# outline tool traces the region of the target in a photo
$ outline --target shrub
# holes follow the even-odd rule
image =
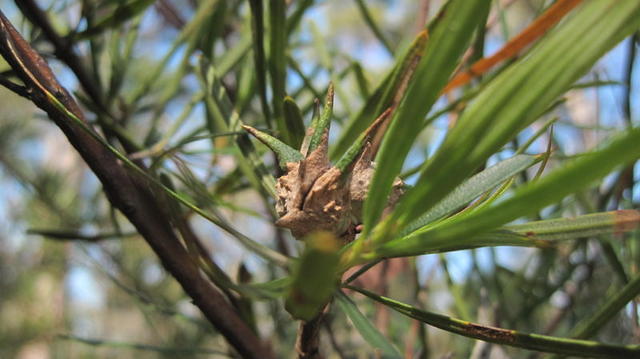
[[[503,2],[454,0],[390,3],[417,8],[419,31],[377,21],[374,10],[384,5],[358,0],[353,4],[251,0],[247,2],[202,1],[179,4],[168,1],[52,2],[49,12],[30,0],[18,2],[11,21],[2,14],[0,51],[6,61],[1,84],[47,113],[99,180],[51,173],[50,163],[18,165],[14,156],[2,155],[0,161],[12,176],[34,190],[23,219],[34,235],[74,242],[73,248],[86,250],[110,288],[122,288],[127,295],[108,294],[107,314],[119,299],[149,304],[152,317],[171,318],[159,326],[166,339],[157,346],[89,339],[77,322],[42,330],[72,342],[186,355],[211,354],[261,358],[289,356],[314,357],[334,352],[343,357],[374,352],[386,357],[439,355],[451,352],[479,356],[493,347],[458,339],[464,336],[499,345],[494,353],[522,355],[521,349],[586,357],[637,357],[640,347],[620,342],[638,340],[636,295],[640,292],[634,229],[639,221],[636,160],[640,157],[640,132],[633,120],[631,93],[640,9],[638,1],[561,0],[540,9],[539,16],[492,55],[484,58],[484,48],[501,40],[491,29],[509,30],[505,18],[523,11],[502,9]],[[625,103],[621,124],[609,111],[594,115],[596,132],[582,127],[569,102],[620,84],[598,78],[593,65],[628,37],[629,50],[621,100]],[[365,50],[368,57],[391,58],[389,66],[375,68],[351,46],[364,38],[360,30],[336,30],[333,43],[318,27],[357,10],[375,48]],[[36,126],[12,120],[3,125],[3,152],[10,153],[36,135],[26,130]],[[133,239],[142,237],[181,288],[161,274],[149,280],[148,254]],[[608,135],[596,144],[587,142],[579,153],[566,148],[579,142],[576,133]],[[184,294],[218,333],[201,327],[202,318],[185,315]],[[469,253],[472,268],[456,276],[449,261],[463,258]],[[55,352],[69,357],[79,349],[75,345]],[[126,333],[145,326],[122,321]],[[432,311],[433,306],[453,312],[452,318]],[[6,355],[17,355],[18,346],[4,350]],[[433,326],[460,337],[431,330]],[[361,349],[358,335],[369,344]],[[200,349],[211,344],[224,349]]]

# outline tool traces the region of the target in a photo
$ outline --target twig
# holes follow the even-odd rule
[[[110,233],[102,233],[91,235],[84,234],[76,230],[52,229],[28,229],[25,233],[32,235],[39,235],[53,240],[64,241],[71,241],[76,240],[90,242],[97,242],[105,240],[121,239],[127,237],[132,237],[137,235],[137,233],[120,233],[116,232]]]
[[[298,359],[319,359],[323,358],[319,351],[319,336],[322,322],[324,319],[325,313],[323,311],[310,321],[302,321],[300,324],[296,341],[296,350],[298,354]]]
[[[20,96],[30,100],[29,94],[26,88],[11,81],[3,76],[0,76],[0,86],[2,86]]]
[[[92,339],[69,335],[58,335],[59,339],[74,341],[93,346],[102,346],[126,349],[149,351],[165,354],[205,354],[229,356],[230,358],[230,355],[224,351],[204,348],[178,347],[161,347],[147,344],[123,342],[98,339]]]

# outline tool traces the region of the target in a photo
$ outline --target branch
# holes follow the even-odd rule
[[[272,355],[264,349],[259,339],[214,286],[202,276],[200,269],[193,262],[173,230],[149,184],[138,176],[130,175],[111,152],[81,125],[70,118],[59,106],[60,103],[68,111],[86,123],[84,116],[78,105],[66,90],[60,85],[46,62],[20,35],[0,10],[0,53],[24,83],[34,104],[46,112],[49,116],[63,132],[102,183],[109,201],[125,215],[159,257],[163,265],[176,279],[195,304],[215,327],[238,352],[244,358],[268,358]]]
[[[128,233],[120,233],[116,232],[108,233],[101,233],[90,235],[82,233],[76,230],[54,229],[28,229],[25,234],[42,236],[48,239],[59,241],[83,241],[93,243],[105,240],[119,240],[128,237],[132,237],[138,234],[136,232]]]
[[[57,336],[59,339],[77,342],[92,346],[101,347],[110,347],[120,349],[129,349],[153,352],[170,356],[173,355],[190,355],[205,354],[229,357],[229,354],[219,350],[203,348],[181,347],[162,347],[140,343],[124,342],[99,339],[93,339],[63,334]]]
[[[296,342],[296,349],[298,354],[297,359],[322,359],[323,357],[319,351],[319,337],[321,326],[325,316],[325,312],[321,312],[314,318],[309,321],[301,321],[298,331]]]
[[[30,100],[30,98],[28,92],[27,92],[25,87],[18,84],[14,83],[8,79],[3,76],[0,76],[0,86],[2,86],[20,96]]]

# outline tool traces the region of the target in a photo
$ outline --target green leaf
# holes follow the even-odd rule
[[[389,42],[383,34],[381,30],[378,26],[373,19],[369,10],[367,6],[363,0],[356,0],[356,4],[358,5],[358,8],[367,25],[386,50],[391,54],[393,54],[393,50]]]
[[[266,58],[264,46],[264,17],[263,0],[249,0],[252,17],[253,55],[255,66],[256,81],[262,110],[267,125],[270,129],[272,127],[271,112],[267,99],[267,71]]]
[[[355,287],[348,286],[347,288],[354,290],[402,314],[443,330],[464,336],[492,343],[504,345],[530,350],[583,357],[604,358],[634,358],[640,356],[640,345],[634,345],[622,346],[606,344],[592,341],[580,340],[526,333],[478,324],[422,310],[416,307]]]
[[[210,59],[214,56],[215,50],[216,40],[223,34],[225,26],[225,20],[229,15],[229,7],[227,1],[223,1],[215,0],[217,5],[215,10],[208,22],[207,26],[203,27],[201,33],[196,36],[197,48],[202,51],[203,56],[207,57]]]
[[[100,19],[91,27],[73,36],[78,39],[86,39],[99,34],[111,28],[114,28],[133,18],[142,12],[155,2],[155,0],[133,0],[119,4],[110,14]]]
[[[289,55],[288,60],[289,68],[301,79],[303,86],[300,87],[293,96],[295,98],[304,91],[308,91],[311,96],[315,99],[318,99],[322,97],[322,95],[315,87],[311,78],[304,73],[300,64],[293,58]],[[309,104],[304,107],[307,110],[310,106]],[[315,71],[320,67],[316,67]],[[306,111],[303,111],[304,114]]]
[[[269,261],[284,267],[288,265],[289,258],[243,235],[216,214],[208,213],[191,202],[179,193],[166,186],[157,178],[149,174],[146,170],[141,168],[128,157],[120,152],[96,132],[91,129],[85,122],[68,109],[51,93],[44,86],[43,88],[48,101],[63,114],[73,121],[78,125],[81,130],[94,139],[120,160],[125,165],[130,169],[145,179],[172,198],[176,200],[194,212],[218,226],[233,236],[247,248]]]
[[[216,60],[216,74],[220,77],[224,76],[232,69],[243,61],[251,48],[252,43],[252,39],[248,32],[239,40],[239,42],[225,52],[218,58]],[[255,72],[255,66],[250,68]]]
[[[215,135],[217,131],[226,132],[242,131],[241,128],[242,124],[240,116],[233,106],[224,87],[216,75],[214,68],[203,59],[200,65],[200,71],[197,72],[198,78],[206,90],[205,103],[205,107],[207,111],[207,128],[212,135]],[[243,156],[238,156],[238,164],[245,175],[256,189],[275,198],[275,179],[271,173],[266,169],[247,135],[241,135],[236,137],[236,143]]]
[[[377,255],[383,257],[423,253],[444,246],[474,246],[474,236],[498,227],[523,216],[533,214],[548,205],[558,202],[564,197],[588,187],[594,180],[604,177],[618,166],[632,161],[640,157],[640,128],[635,128],[620,136],[603,149],[585,154],[557,169],[541,179],[523,185],[510,197],[492,206],[483,207],[464,215],[454,217],[435,226],[427,228],[402,239],[393,240],[382,245]]]
[[[158,80],[166,70],[172,58],[186,43],[188,47],[182,59],[181,67],[186,67],[192,51],[195,47],[196,40],[202,38],[202,34],[206,33],[208,26],[216,12],[220,3],[216,0],[210,0],[200,3],[192,19],[182,30],[172,43],[170,48],[158,63],[152,66],[144,78],[132,91],[127,100],[131,103],[136,103],[149,92],[152,87],[157,84]],[[176,77],[175,82],[181,81]]]
[[[402,358],[402,356],[396,348],[360,311],[354,302],[341,291],[339,291],[336,296],[336,301],[339,307],[349,318],[362,337],[373,347],[380,350],[385,357]]]
[[[284,142],[291,145],[293,143],[291,135],[285,121],[283,103],[286,93],[286,80],[285,82],[287,59],[286,55],[287,47],[286,18],[286,7],[285,0],[269,0],[269,45],[269,60],[268,65],[272,88],[272,106],[279,137],[284,139]]]
[[[516,154],[520,154],[525,152],[531,145],[534,142],[547,131],[547,129],[551,127],[558,119],[558,117],[553,117],[543,124],[525,143],[520,146],[516,152]]]
[[[613,295],[606,299],[596,312],[580,321],[570,333],[570,336],[576,338],[588,338],[593,336],[608,322],[613,319],[618,312],[623,309],[626,305],[640,294],[640,274],[631,281]]]
[[[523,224],[503,226],[499,229],[476,235],[470,234],[468,240],[460,241],[453,240],[445,241],[432,241],[428,239],[431,234],[428,228],[417,231],[401,240],[410,241],[423,241],[424,246],[419,248],[414,254],[432,253],[491,246],[520,246],[546,248],[552,246],[553,242],[580,239],[609,234],[621,234],[635,229],[640,221],[640,213],[635,210],[621,210],[619,211],[599,213],[585,215],[574,218],[563,218],[539,221]]]
[[[360,63],[353,61],[350,67],[354,75],[360,93],[363,98],[370,98],[369,89],[369,84],[365,75],[362,67]]]
[[[300,152],[289,146],[276,138],[271,136],[250,126],[244,125],[241,127],[251,134],[271,149],[277,156],[281,168],[287,170],[287,163],[298,162],[304,159],[304,158]]]
[[[587,2],[572,16],[551,32],[525,57],[499,74],[477,97],[461,116],[457,124],[423,170],[416,186],[407,192],[398,205],[387,226],[388,233],[381,234],[387,237],[395,229],[403,227],[435,204],[520,131],[534,120],[578,79],[591,68],[598,59],[616,44],[640,27],[640,2],[601,0]]]
[[[315,0],[301,0],[294,3],[298,5],[287,21],[287,33],[289,37],[298,26],[303,16],[308,9],[310,7],[314,4]]]
[[[529,238],[552,241],[593,237],[598,235],[609,234],[621,234],[632,230],[636,228],[640,222],[640,212],[636,210],[621,210],[617,211],[589,214],[580,216],[573,218],[563,218],[531,222],[523,224],[509,225],[504,227],[504,229],[523,235]]]
[[[310,320],[318,314],[331,298],[339,283],[337,272],[340,257],[339,252],[341,245],[340,241],[332,234],[328,232],[316,232],[305,239],[305,248],[293,271],[293,280],[285,301],[285,308],[294,318],[306,320]]]
[[[491,190],[503,182],[520,172],[528,168],[537,162],[539,158],[535,156],[525,155],[517,155],[496,164],[475,175],[464,182],[440,202],[409,225],[402,231],[400,235],[405,235],[410,233],[417,229],[446,216],[452,213],[484,193]]]
[[[302,142],[305,135],[305,129],[304,125],[303,118],[301,111],[295,102],[293,98],[287,96],[284,100],[284,117],[286,125],[289,130],[289,138],[291,142],[287,144],[292,147],[298,149],[301,147]]]
[[[378,115],[391,106],[397,94],[403,85],[412,75],[416,65],[420,59],[424,52],[428,37],[426,31],[421,31],[395,66],[367,100],[365,105],[357,116],[353,117],[346,126],[337,142],[331,147],[331,158],[335,159],[344,154],[347,150],[358,137],[374,120]]]
[[[280,278],[268,282],[244,284],[238,284],[237,286],[242,293],[246,295],[250,295],[256,299],[264,299],[269,300],[281,298],[285,295],[292,282],[292,278],[288,276]]]
[[[491,2],[486,0],[476,1],[452,0],[447,3],[438,22],[434,27],[425,50],[425,54],[420,61],[404,98],[395,112],[376,159],[378,167],[373,177],[367,199],[364,205],[364,237],[378,220],[386,204],[393,182],[400,172],[405,158],[422,128],[422,121],[446,84],[471,40],[474,31],[478,26],[478,19],[485,18],[478,14],[483,14],[489,10]]]

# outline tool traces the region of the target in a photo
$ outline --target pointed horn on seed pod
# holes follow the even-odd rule
[[[304,159],[301,153],[278,139],[264,132],[258,130],[250,126],[242,125],[242,128],[252,135],[267,146],[275,153],[281,168],[287,170],[286,163],[298,162]]]

